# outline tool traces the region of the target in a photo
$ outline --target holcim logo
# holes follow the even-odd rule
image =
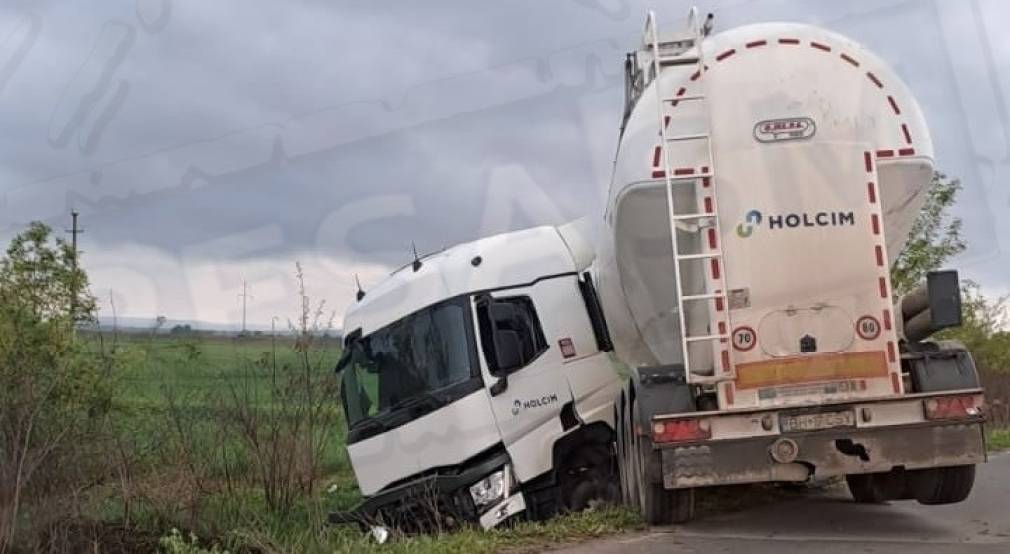
[[[806,227],[828,227],[855,226],[855,212],[833,211],[826,211],[802,213],[792,213],[763,216],[759,210],[751,210],[746,213],[743,222],[737,225],[736,234],[742,238],[750,237],[763,220],[769,230],[776,230]]]
[[[538,398],[534,398],[523,401],[516,399],[513,403],[511,411],[513,415],[517,415],[521,409],[527,409],[541,407],[558,402],[558,397],[556,393],[552,393]]]
[[[751,210],[745,215],[744,222],[737,225],[736,230],[737,235],[742,238],[748,238],[753,232],[754,228],[760,224],[762,219],[762,215],[760,211],[756,210]]]

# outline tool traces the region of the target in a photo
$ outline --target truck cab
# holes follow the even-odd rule
[[[615,401],[622,385],[609,359],[610,342],[588,268],[593,256],[588,243],[575,228],[540,227],[476,240],[415,260],[360,296],[345,314],[345,348],[337,369],[341,374],[341,397],[348,426],[347,449],[364,501],[353,513],[333,515],[335,520],[419,530],[470,521],[488,528],[514,517],[547,517],[559,511],[582,508],[594,499],[616,497],[616,470],[613,463]]]

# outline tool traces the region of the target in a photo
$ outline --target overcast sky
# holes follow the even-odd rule
[[[689,2],[620,0],[356,2],[146,0],[4,1],[0,7],[0,236],[4,241],[34,218],[65,229],[71,208],[82,212],[84,262],[107,316],[112,296],[119,315],[238,323],[243,278],[250,283],[249,321],[268,325],[274,315],[286,319],[298,311],[293,263],[303,263],[309,294],[341,313],[353,296],[353,274],[367,286],[410,259],[411,240],[424,252],[493,233],[599,213],[615,147],[623,92],[623,55],[636,46],[646,9],[656,4],[661,24],[680,26]],[[869,2],[740,0],[698,4],[715,13],[717,30],[753,22],[785,20],[821,24],[865,44],[895,67],[921,103],[933,133],[939,169],[961,178],[965,188],[956,208],[971,248],[952,264],[993,294],[1010,291],[1010,34],[1010,5],[998,0]]]

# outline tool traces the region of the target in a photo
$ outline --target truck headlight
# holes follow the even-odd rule
[[[478,508],[484,508],[503,499],[508,494],[509,482],[509,469],[507,466],[502,469],[491,474],[469,487],[469,491],[474,502]]]

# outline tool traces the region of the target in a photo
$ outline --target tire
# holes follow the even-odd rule
[[[883,486],[882,480],[885,474],[856,474],[846,475],[846,481],[850,492],[855,502],[867,504],[878,504],[883,503],[888,500]]]
[[[612,451],[609,445],[596,444],[586,446],[576,451],[566,462],[561,474],[562,503],[567,511],[580,511],[603,504],[612,504],[617,501],[618,491],[614,483]]]
[[[636,485],[638,492],[640,513],[650,525],[663,525],[683,523],[693,520],[694,514],[695,498],[693,489],[666,489],[659,477],[661,470],[661,461],[659,453],[654,450],[652,442],[648,437],[634,436],[637,446],[634,453]],[[633,405],[633,413],[637,406]]]
[[[632,463],[630,433],[626,411],[623,400],[621,410],[615,418],[617,430],[617,449],[618,469],[621,498],[623,505],[630,507],[637,507],[638,501],[638,493]]]
[[[925,505],[937,505],[957,503],[966,499],[972,490],[975,478],[975,466],[971,465],[936,468],[918,471],[914,479],[913,491],[918,502]]]

